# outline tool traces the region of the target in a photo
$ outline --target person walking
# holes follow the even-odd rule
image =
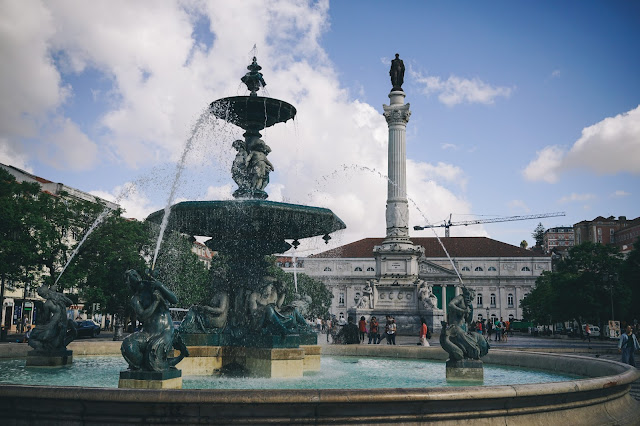
[[[426,347],[426,346],[430,346],[429,342],[427,341],[428,327],[424,318],[421,318],[421,326],[419,336],[420,336],[420,340],[419,344]]]
[[[392,317],[391,316],[391,321],[389,325],[389,330],[387,331],[388,339],[388,344],[392,345],[396,345],[396,336],[397,326],[394,318]]]
[[[366,325],[366,320],[364,316],[361,316],[358,326],[359,328],[359,337],[360,343],[363,343],[367,332]]]
[[[631,325],[627,325],[624,333],[620,337],[618,344],[618,352],[622,354],[621,358],[621,362],[629,365],[636,366],[634,356],[634,352],[640,349],[640,346],[636,337],[633,333]]]
[[[370,320],[369,328],[368,343],[369,345],[373,341],[374,344],[378,344],[380,340],[379,327],[378,321],[376,317],[372,316]]]

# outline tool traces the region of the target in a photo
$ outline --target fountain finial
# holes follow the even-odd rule
[[[257,63],[257,58],[254,56],[251,64],[246,67],[250,71],[244,75],[241,79],[242,82],[246,84],[247,87],[250,92],[250,96],[257,96],[257,91],[262,87],[266,86],[266,83],[263,77],[262,73],[258,72],[263,68]]]

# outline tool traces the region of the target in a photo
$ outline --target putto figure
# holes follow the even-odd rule
[[[442,322],[442,331],[440,337],[440,342],[442,347],[449,355],[450,360],[457,361],[464,359],[473,359],[477,360],[488,353],[489,348],[489,344],[485,338],[481,334],[474,331],[469,331],[469,327],[473,320],[473,309],[472,302],[475,297],[475,293],[463,286],[462,293],[452,299],[448,305],[448,317],[451,323]]]
[[[169,305],[177,302],[176,296],[169,290],[147,270],[144,280],[136,270],[128,270],[125,274],[125,279],[134,294],[131,300],[132,307],[137,317],[143,324],[143,329],[127,337],[122,343],[121,350],[123,356],[129,365],[129,370],[162,371],[174,367],[188,354],[188,350],[177,334],[174,334],[174,328],[169,309]],[[180,356],[168,359],[168,352],[174,348],[180,351]]]
[[[68,344],[77,337],[77,329],[74,321],[67,318],[67,306],[71,305],[72,301],[63,294],[56,291],[56,285],[49,288],[47,285],[43,285],[36,290],[40,296],[45,299],[43,312],[38,315],[40,319],[37,325],[31,333],[28,344],[34,349],[40,351],[55,351],[64,350]]]
[[[396,52],[395,57],[391,62],[390,74],[392,86],[392,91],[402,91],[402,86],[404,78],[405,67],[403,61],[399,58],[399,54]]]

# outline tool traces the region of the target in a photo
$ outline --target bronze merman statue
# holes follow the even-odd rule
[[[39,316],[37,327],[34,328],[30,335],[29,342],[29,346],[39,351],[55,351],[64,350],[68,344],[77,337],[77,329],[74,321],[67,318],[67,307],[73,303],[70,299],[63,294],[56,291],[55,285],[50,288],[43,284],[37,291],[40,296],[45,299],[43,311]]]
[[[489,348],[489,344],[483,335],[474,331],[469,331],[468,326],[473,322],[473,309],[472,302],[475,296],[473,291],[463,287],[461,292],[463,293],[453,298],[448,305],[448,317],[450,323],[442,321],[442,331],[440,337],[440,342],[442,347],[449,355],[450,360],[455,361],[466,359],[473,359],[477,360],[488,353]]]
[[[121,348],[122,355],[129,365],[129,370],[162,371],[174,367],[188,354],[188,350],[178,335],[174,332],[174,328],[169,309],[169,305],[177,302],[176,296],[169,290],[148,271],[144,280],[136,270],[128,270],[125,274],[125,278],[134,294],[131,300],[132,307],[137,317],[143,324],[142,330],[132,334],[123,341]],[[168,359],[168,353],[174,348],[180,351],[180,356]]]

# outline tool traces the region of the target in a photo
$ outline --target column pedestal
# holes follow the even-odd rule
[[[447,381],[476,381],[483,382],[483,364],[481,360],[466,359],[457,361],[447,360],[446,365],[446,377]]]
[[[65,349],[57,351],[45,351],[33,350],[27,353],[26,367],[61,367],[72,364],[73,360],[73,351]]]
[[[133,371],[129,370],[121,371],[118,386],[119,388],[138,389],[182,389],[182,383],[181,370],[170,368],[171,369],[155,372],[157,371]]]

